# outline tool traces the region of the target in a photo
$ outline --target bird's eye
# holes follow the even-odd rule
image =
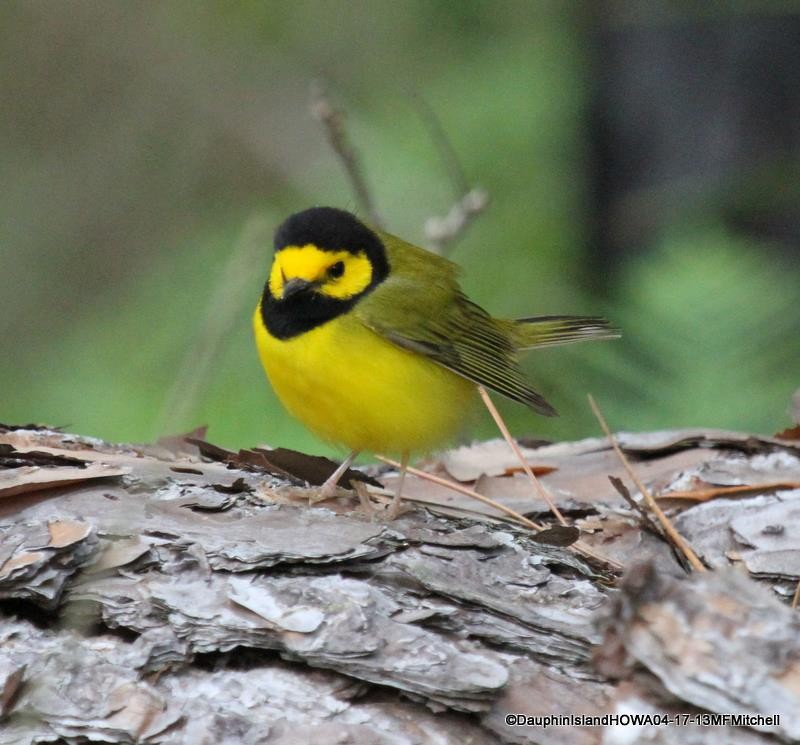
[[[329,277],[335,279],[343,276],[345,269],[344,263],[342,261],[338,261],[328,268],[327,273]]]

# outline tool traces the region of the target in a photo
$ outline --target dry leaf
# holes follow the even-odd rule
[[[313,485],[322,485],[340,465],[327,457],[311,455],[285,448],[266,449],[261,447],[250,450],[242,450],[229,461],[235,465],[242,466],[255,466],[275,475],[286,477]],[[382,483],[355,469],[348,468],[339,480],[339,484],[346,488],[350,486],[352,481],[361,481],[382,489]]]
[[[109,478],[121,476],[129,472],[128,468],[119,468],[99,463],[95,463],[84,468],[74,467],[67,467],[45,468],[34,466],[0,470],[0,497],[5,497],[59,487],[91,480]]]
[[[564,547],[570,546],[580,538],[580,530],[573,526],[568,526],[556,525],[536,533],[532,538],[533,541],[544,545]]]
[[[800,441],[800,424],[793,427],[788,428],[774,435],[776,439],[795,441]]]
[[[519,460],[504,439],[497,439],[465,446],[446,451],[441,457],[442,465],[449,475],[461,482],[475,482],[481,475],[492,476],[509,475],[521,470]],[[549,473],[557,467],[552,463],[540,463],[537,451],[529,448],[520,447],[523,457],[535,469],[533,473]]]
[[[242,449],[237,454],[193,437],[188,437],[187,441],[197,446],[203,456],[238,467],[254,468],[301,483],[308,483],[312,485],[321,485],[335,471],[339,464],[325,457],[306,454],[299,451],[283,448],[268,449],[264,448]],[[340,479],[339,484],[346,488],[354,481],[361,481],[382,489],[382,483],[355,469],[348,469]]]

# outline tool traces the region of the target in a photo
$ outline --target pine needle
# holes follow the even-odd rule
[[[546,526],[531,520],[510,508],[463,485],[409,466],[407,472],[420,478],[463,494],[491,506],[524,525],[538,532],[545,530]],[[595,551],[583,541],[577,541],[569,547],[584,556],[604,564],[614,570],[623,570],[623,565],[616,561]],[[380,455],[375,455],[376,459],[395,468],[401,468],[401,463]]]
[[[531,520],[512,509],[463,485],[409,466],[407,472],[420,478],[463,494],[471,498],[482,502],[504,513],[529,528],[539,531],[544,530],[545,526]],[[401,463],[377,454],[376,459],[397,469],[401,468]]]
[[[772,482],[760,484],[749,484],[729,486],[719,486],[693,490],[666,492],[660,494],[657,498],[668,499],[682,499],[703,502],[722,496],[754,492],[762,493],[786,489],[795,489],[800,488],[800,482]]]
[[[594,414],[627,473],[642,495],[648,506],[660,523],[669,539],[684,555],[690,564],[696,571],[703,572],[708,571],[689,544],[679,533],[635,472],[617,442],[593,397],[589,393],[588,400]]]
[[[568,526],[567,521],[554,502],[535,475],[524,457],[516,441],[511,435],[509,430],[502,417],[492,401],[484,386],[478,386],[479,393],[485,405],[501,432],[504,438],[514,453],[533,486],[562,525]]]

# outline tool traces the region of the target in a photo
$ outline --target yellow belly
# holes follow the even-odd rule
[[[257,309],[254,319],[254,329],[260,358],[274,390],[288,411],[322,439],[346,446],[352,450],[397,453],[408,450],[424,452],[444,444],[464,427],[475,392],[474,385],[418,354],[401,349],[368,329],[352,316],[344,315],[289,340],[281,341],[271,336],[264,327]]]

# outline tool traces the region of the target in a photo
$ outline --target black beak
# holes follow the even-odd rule
[[[307,291],[312,287],[313,283],[303,279],[298,278],[294,278],[284,284],[282,295],[282,299],[286,299],[294,295]]]

